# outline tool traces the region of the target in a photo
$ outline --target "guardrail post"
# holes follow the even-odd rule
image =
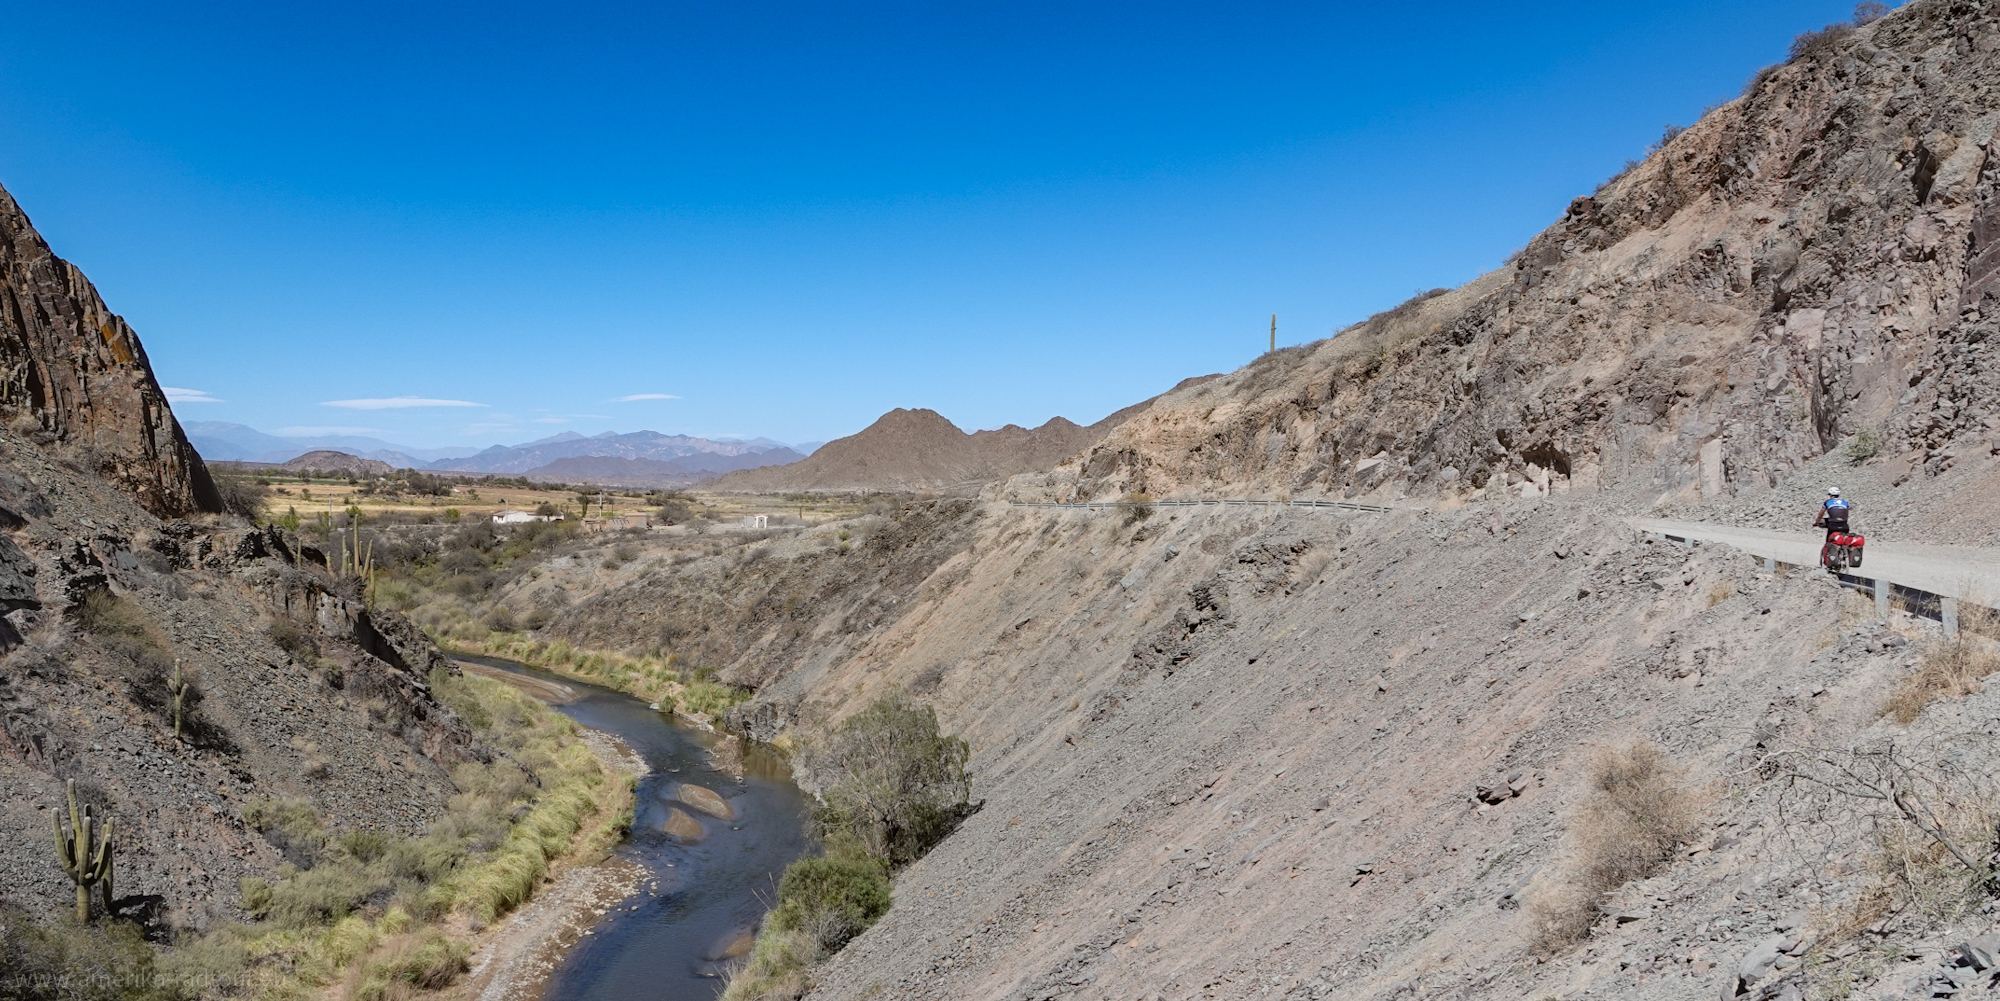
[[[1958,609],[1957,599],[1947,596],[1940,596],[1941,624],[1946,635],[1955,635],[1959,632]]]
[[[1875,601],[1876,615],[1886,620],[1890,614],[1890,597],[1889,582],[1884,578],[1876,577],[1874,581],[1873,593]]]

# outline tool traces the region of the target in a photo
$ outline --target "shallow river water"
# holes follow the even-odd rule
[[[579,723],[618,736],[647,761],[653,771],[639,782],[632,833],[618,851],[652,873],[638,894],[615,907],[567,955],[543,994],[544,1001],[711,1000],[723,987],[719,976],[732,942],[739,949],[776,896],[776,882],[784,867],[811,847],[803,829],[807,798],[791,781],[788,765],[774,751],[745,741],[742,778],[714,769],[707,750],[721,739],[654,710],[628,695],[495,658],[460,658],[560,685],[580,693],[575,700],[554,707]],[[683,782],[719,793],[735,816],[731,819],[714,818],[679,797]],[[674,809],[701,824],[700,837],[678,837],[662,830]]]

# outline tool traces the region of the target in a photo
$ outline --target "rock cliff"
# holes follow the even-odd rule
[[[204,464],[188,443],[152,373],[140,340],[125,320],[110,311],[81,270],[54,255],[10,194],[0,187],[0,413],[11,429],[98,473],[130,493],[145,509],[162,518],[223,509]]]

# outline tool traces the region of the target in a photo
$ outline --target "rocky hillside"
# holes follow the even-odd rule
[[[300,455],[280,464],[278,468],[291,472],[300,472],[310,470],[321,472],[349,472],[359,476],[384,476],[395,472],[395,468],[383,461],[362,458],[342,452],[330,450],[315,450]]]
[[[1046,469],[1103,439],[1114,428],[1153,404],[1150,399],[1116,412],[1085,428],[1058,416],[1032,430],[1013,425],[967,434],[935,411],[894,409],[858,434],[826,443],[804,460],[787,466],[735,473],[718,480],[713,489],[744,492],[817,491],[928,491],[969,494],[988,484],[1024,472]],[[1190,378],[1181,387],[1204,381]]]
[[[1637,501],[1693,499],[1769,489],[1801,464],[1862,434],[1931,477],[1988,448],[2000,381],[1991,335],[2000,327],[2000,214],[1991,149],[2000,114],[1990,7],[1926,1],[1870,26],[1803,39],[1801,57],[1760,74],[1741,98],[1715,109],[1643,162],[1583,198],[1503,268],[1460,289],[1412,301],[1320,343],[1281,351],[1225,379],[1170,395],[1039,486],[1042,496],[1104,497],[1134,489],[1162,495],[1230,488],[1276,493],[1464,498],[1484,489],[1534,493],[1603,489]]]
[[[2000,663],[1987,640],[1947,643],[1927,621],[1874,608],[1816,572],[1770,575],[1739,555],[1637,540],[1622,516],[1662,508],[1719,519],[1774,520],[1835,477],[1853,477],[1866,512],[1958,512],[1948,522],[1886,517],[1897,538],[1992,539],[1995,405],[1993,262],[2000,14],[1979,4],[1918,0],[1880,22],[1802,37],[1797,55],[1568,212],[1503,270],[1221,378],[1171,392],[1053,471],[1014,476],[962,512],[939,500],[770,538],[646,540],[621,571],[582,557],[537,579],[569,609],[545,628],[588,644],[673,649],[759,691],[735,718],[760,736],[810,731],[901,685],[972,743],[977,814],[898,880],[895,907],[821,971],[811,998],[1287,997],[1395,998],[1944,996],[1988,989],[1990,961],[1954,947],[1994,927],[1985,855],[2000,794],[2000,693],[1975,680]],[[1143,491],[1158,496],[1366,496],[1398,501],[1389,515],[1245,507],[1084,512],[1010,506],[1006,500],[1105,498]]]
[[[284,845],[246,827],[242,811],[251,800],[303,799],[339,828],[412,831],[442,812],[454,792],[448,768],[486,753],[429,689],[430,672],[448,668],[436,648],[397,614],[368,611],[355,580],[327,573],[325,555],[285,534],[203,511],[217,506],[214,485],[180,433],[132,330],[108,310],[78,270],[55,256],[1,191],[0,344],[8,363],[0,411],[0,730],[0,903],[46,919],[65,912],[75,897],[50,845],[50,814],[73,779],[84,802],[117,821],[116,885],[119,910],[160,936],[238,916],[239,877],[273,874],[288,862]],[[176,670],[192,685],[176,735],[169,682]]]

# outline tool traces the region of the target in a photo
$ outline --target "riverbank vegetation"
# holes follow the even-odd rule
[[[726,709],[750,698],[753,692],[714,680],[712,670],[684,668],[672,654],[633,656],[617,652],[577,648],[562,640],[547,640],[516,632],[456,633],[447,629],[434,634],[440,644],[455,652],[513,660],[585,682],[619,690],[669,710],[714,720]]]
[[[186,935],[157,952],[130,921],[36,926],[0,913],[0,997],[163,1001],[193,997],[327,998],[388,1001],[447,986],[467,968],[470,935],[524,902],[557,858],[602,856],[622,838],[632,819],[631,784],[613,775],[580,739],[573,722],[498,681],[436,672],[430,680],[435,690],[496,753],[490,762],[466,761],[451,772],[457,790],[444,813],[415,835],[350,826],[301,800],[266,798],[245,804],[243,820],[286,856],[275,878],[244,878],[239,905],[251,920],[223,924],[201,935]]]
[[[220,928],[170,955],[170,969],[191,979],[223,983],[255,982],[260,996],[305,997],[338,985],[346,997],[374,1001],[445,986],[467,967],[467,932],[475,932],[527,900],[554,860],[568,852],[600,856],[622,837],[631,820],[629,783],[617,781],[578,737],[574,722],[496,680],[438,673],[431,678],[434,689],[497,753],[490,762],[467,761],[452,770],[456,788],[445,814],[415,836],[360,829],[337,832],[305,802],[266,799],[245,808],[244,820],[285,852],[289,864],[275,880],[244,879],[241,905],[256,921]]]
[[[976,807],[969,804],[968,746],[961,739],[941,734],[934,711],[899,692],[876,701],[826,733],[801,744],[798,765],[808,783],[821,791],[812,820],[825,854],[794,861],[779,881],[777,904],[765,920],[746,964],[731,980],[723,996],[726,1001],[792,1001],[811,987],[812,970],[879,919],[892,906],[891,873],[927,853]]]

